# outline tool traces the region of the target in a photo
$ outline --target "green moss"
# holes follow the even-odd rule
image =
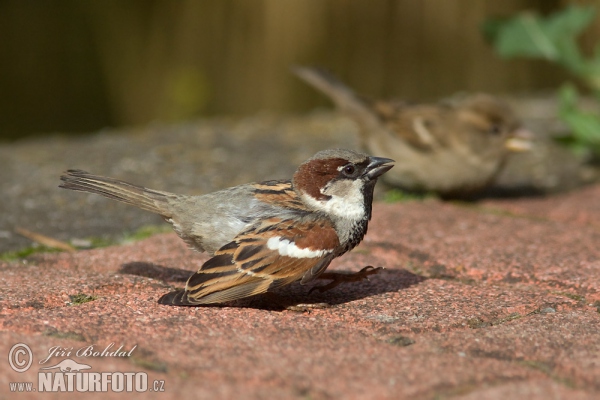
[[[89,246],[85,246],[86,249],[99,248],[139,241],[160,233],[171,232],[171,227],[167,225],[148,225],[142,227],[135,231],[125,233],[118,238],[100,237],[93,237],[85,239],[89,242]],[[10,262],[24,259],[34,254],[43,253],[54,253],[63,252],[64,250],[49,247],[37,244],[18,250],[0,253],[0,261]]]
[[[495,319],[488,321],[486,321],[479,317],[472,318],[467,320],[467,324],[470,328],[474,329],[492,326],[500,325],[506,322],[522,318],[521,314],[516,313],[512,313],[505,317]]]
[[[166,373],[168,370],[167,364],[163,362],[149,358],[136,356],[131,356],[131,360],[133,364],[142,368],[153,371]]]
[[[482,319],[478,317],[474,317],[476,318],[472,318],[467,321],[467,326],[472,329],[475,329],[489,326],[492,324],[488,322],[487,322]]]
[[[89,246],[85,247],[87,249],[99,248],[108,247],[112,245],[116,244],[115,240],[108,237],[92,237],[86,239],[89,240]]]
[[[389,343],[396,346],[403,347],[409,346],[415,343],[415,340],[412,339],[408,337],[400,335],[391,338],[387,340],[387,343]]]
[[[90,242],[89,248],[100,248],[139,241],[150,237],[156,234],[171,232],[172,230],[170,226],[166,225],[146,225],[133,232],[125,232],[119,237],[113,238],[105,237],[97,237],[87,238]]]
[[[579,302],[585,302],[585,298],[584,296],[572,293],[564,292],[553,292],[553,294],[555,294],[566,297]]]
[[[431,193],[412,193],[408,192],[398,189],[392,189],[387,191],[384,195],[383,200],[388,203],[404,202],[413,201],[421,201],[427,199],[437,197]]]
[[[570,379],[564,376],[557,375],[554,371],[555,367],[551,364],[546,362],[534,360],[522,360],[517,362],[523,366],[529,368],[539,371],[543,373],[555,381],[567,387],[574,388],[576,387],[575,383]]]
[[[124,234],[121,242],[126,242],[137,241],[145,239],[157,234],[162,233],[171,232],[171,227],[167,225],[148,225],[144,226],[133,232]]]
[[[98,296],[89,295],[82,293],[75,295],[69,295],[69,299],[70,299],[69,305],[79,305],[96,300]]]
[[[59,331],[55,329],[48,329],[42,334],[45,336],[61,339],[66,339],[80,341],[84,342],[87,340],[86,339],[82,334],[70,331],[62,332],[64,331]]]
[[[41,253],[52,253],[63,252],[64,250],[57,249],[39,245],[34,245],[15,251],[11,251],[5,252],[0,254],[0,261],[7,261],[5,262],[15,261],[26,258],[34,254]]]
[[[507,316],[502,318],[497,319],[490,321],[491,325],[499,325],[513,320],[520,319],[522,316],[520,314],[516,313],[512,313]]]
[[[535,360],[521,360],[523,361],[518,361],[520,364],[526,367],[534,369],[542,372],[547,375],[551,375],[552,373],[552,367],[548,364],[547,363]]]

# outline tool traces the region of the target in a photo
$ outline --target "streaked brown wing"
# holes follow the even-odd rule
[[[305,283],[315,278],[324,271],[334,257],[334,250],[339,244],[338,236],[329,221],[310,221],[299,225],[297,220],[282,220],[278,218],[272,218],[263,221],[237,236],[234,240],[217,251],[214,257],[209,260],[188,280],[185,290],[168,294],[162,297],[161,304],[190,305],[220,303],[239,299],[263,293],[270,289],[286,285],[301,279]]]
[[[254,184],[254,195],[259,200],[269,204],[290,209],[309,211],[306,206],[301,200],[293,188],[290,180],[274,180]]]
[[[406,144],[419,151],[431,151],[437,146],[445,142],[444,137],[444,133],[450,122],[444,119],[445,112],[445,108],[437,105],[421,104],[423,105],[410,105],[406,103],[398,102],[380,101],[373,104],[373,109],[378,115],[383,123],[389,130],[392,134]]]

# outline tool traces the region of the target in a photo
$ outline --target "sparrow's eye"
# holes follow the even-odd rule
[[[354,175],[356,171],[356,167],[353,164],[349,164],[343,167],[343,173],[347,176],[352,176]]]
[[[494,124],[490,127],[489,131],[491,134],[496,135],[500,134],[502,131],[502,129],[500,125],[498,124]]]

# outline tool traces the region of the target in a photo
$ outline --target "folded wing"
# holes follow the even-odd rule
[[[335,249],[340,245],[336,231],[328,221],[308,221],[299,223],[297,219],[270,218],[262,221],[241,233],[232,241],[219,249],[188,281],[185,289],[167,294],[158,301],[163,304],[180,305],[194,305],[220,303],[239,299],[267,292],[270,289],[286,285],[299,280],[303,283],[311,281],[324,271],[334,257]]]

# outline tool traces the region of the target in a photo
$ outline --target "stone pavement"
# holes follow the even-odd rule
[[[206,119],[178,125],[155,125],[139,129],[106,130],[79,137],[56,135],[29,139],[7,144],[0,143],[0,193],[4,194],[0,206],[0,253],[30,246],[31,241],[14,233],[17,227],[64,240],[93,237],[114,240],[125,232],[135,231],[143,226],[162,223],[160,217],[95,196],[87,196],[58,189],[59,177],[64,170],[74,168],[114,177],[151,188],[187,194],[202,194],[235,185],[255,181],[290,177],[300,163],[322,149],[337,147],[357,148],[356,129],[349,120],[329,113],[316,113],[310,116],[292,117],[263,114],[242,118],[229,117]]]
[[[227,117],[204,119],[176,125],[154,125],[143,128],[112,130],[108,129],[81,137],[69,137],[57,134],[10,143],[0,143],[0,192],[3,196],[0,206],[0,253],[30,246],[31,241],[15,233],[19,227],[62,240],[96,238],[115,242],[126,232],[133,232],[144,226],[162,223],[160,218],[144,211],[126,207],[98,196],[88,196],[56,189],[61,171],[72,168],[83,169],[97,174],[115,177],[150,188],[188,194],[202,194],[242,183],[290,177],[298,165],[319,150],[338,147],[356,149],[358,145],[356,126],[348,119],[334,113],[315,112],[302,116],[279,116],[265,113],[243,118]],[[570,152],[546,139],[553,130],[556,107],[542,106],[537,102],[520,104],[515,109],[521,111],[526,124],[539,137],[533,151],[512,155],[491,191],[527,193],[571,190],[584,182],[600,178],[600,167],[594,168],[584,164]],[[380,182],[376,190],[381,190],[383,186]],[[540,109],[546,111],[538,116]]]
[[[162,399],[191,398],[253,399],[280,398],[315,399],[592,399],[600,397],[600,185],[590,187],[544,199],[490,200],[468,204],[432,200],[374,204],[374,216],[366,240],[351,253],[333,262],[331,270],[355,271],[369,264],[387,268],[367,281],[341,285],[328,292],[307,294],[309,288],[296,285],[270,296],[221,307],[170,307],[156,304],[158,297],[177,286],[208,257],[191,251],[172,233],[160,234],[135,243],[72,253],[36,254],[25,260],[0,264],[3,291],[0,297],[0,399],[67,398],[61,393],[9,393],[9,382],[31,382],[38,389],[40,367],[53,366],[65,357],[55,357],[40,365],[54,345],[75,351],[92,345],[100,352],[112,343],[132,353],[130,357],[66,357],[92,367],[91,372],[147,372],[150,389],[155,381],[164,383],[164,391],[132,395]],[[12,370],[6,358],[13,344],[26,343],[34,356],[30,370],[20,374]],[[290,304],[327,302],[331,307],[303,312],[283,309]],[[108,392],[89,395],[85,398],[125,398],[125,393]],[[81,302],[74,296],[83,294],[93,301]]]
[[[99,236],[119,245],[67,253],[36,253],[22,260],[0,261],[0,399],[29,399],[82,398],[78,392],[11,392],[10,382],[33,382],[31,389],[62,389],[60,379],[92,379],[104,371],[108,392],[88,393],[85,398],[142,398],[288,399],[600,399],[600,185],[595,185],[546,197],[483,200],[473,203],[446,203],[436,200],[376,203],[367,239],[351,253],[335,261],[329,269],[351,272],[370,264],[387,268],[366,281],[341,285],[328,292],[307,294],[310,288],[297,285],[281,289],[277,294],[220,307],[172,307],[157,305],[157,299],[174,287],[183,287],[186,278],[208,258],[190,250],[172,233],[161,233],[141,241],[121,243],[119,237],[144,225],[162,223],[158,217],[100,197],[56,189],[61,170],[77,167],[155,188],[183,193],[202,193],[245,182],[290,176],[296,165],[320,149],[331,147],[356,148],[355,128],[345,119],[324,112],[302,117],[257,116],[243,119],[217,118],[176,126],[159,126],[119,133],[106,131],[79,138],[51,137],[0,145],[0,253],[31,245],[30,241],[15,234],[17,226],[65,241]],[[147,392],[116,393],[108,377],[119,384],[122,374],[147,373]],[[26,372],[18,373],[9,365],[9,352],[19,342],[30,348],[32,364]],[[49,369],[65,358],[92,368],[79,373]],[[285,308],[302,303],[328,303],[330,307],[302,312]],[[29,360],[25,347],[13,349],[12,355],[19,363]],[[82,356],[90,347],[106,356]],[[529,176],[522,169],[512,168],[519,180]],[[562,165],[549,155],[544,165]],[[117,348],[130,357],[116,357]]]

